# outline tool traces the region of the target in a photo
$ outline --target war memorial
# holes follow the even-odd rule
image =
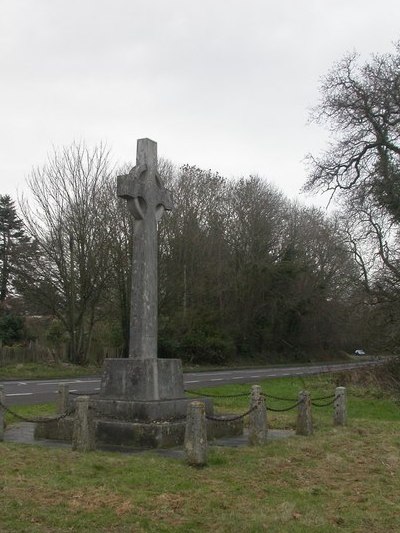
[[[138,139],[137,144],[136,166],[126,175],[117,176],[117,195],[127,201],[127,208],[134,219],[132,265],[129,358],[104,359],[100,393],[86,398],[89,407],[88,422],[92,426],[93,438],[96,446],[111,445],[146,448],[172,447],[183,443],[188,405],[191,400],[185,394],[181,359],[162,359],[157,357],[158,317],[158,224],[165,212],[174,208],[170,192],[164,187],[157,170],[157,143],[149,139]],[[71,414],[51,423],[37,423],[35,438],[73,440],[74,422],[79,413],[82,397],[69,395],[66,404]],[[213,413],[213,405],[210,398],[201,398],[205,405],[208,438],[237,435],[243,432],[242,420],[226,420],[221,424]]]

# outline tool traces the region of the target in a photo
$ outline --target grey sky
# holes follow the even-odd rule
[[[308,109],[317,102],[319,78],[348,51],[358,50],[366,59],[371,53],[393,51],[392,43],[400,38],[400,4],[397,0],[287,0],[280,2],[263,0],[0,0],[0,194],[8,193],[15,197],[17,188],[21,191],[32,166],[43,164],[52,146],[68,145],[74,140],[84,140],[91,145],[106,140],[116,162],[133,161],[137,137],[149,137],[158,142],[160,154],[179,164],[188,163],[215,170],[228,177],[257,173],[281,187],[290,197],[295,197],[305,180],[304,156],[308,152],[318,152],[326,139],[326,131],[307,124]]]

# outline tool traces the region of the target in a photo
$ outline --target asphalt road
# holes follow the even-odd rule
[[[314,374],[353,369],[362,366],[378,364],[379,361],[362,361],[353,363],[325,364],[312,364],[304,366],[276,367],[244,369],[240,370],[225,370],[184,373],[184,380],[185,386],[188,390],[204,387],[211,387],[231,383],[256,383],[263,379],[287,376],[302,376]],[[4,385],[5,398],[7,405],[28,405],[55,401],[58,393],[58,384],[67,383],[71,392],[91,393],[100,391],[100,376],[64,379],[38,380],[0,381],[0,385]]]

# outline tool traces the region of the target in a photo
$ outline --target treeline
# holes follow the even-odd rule
[[[255,175],[233,181],[189,165],[177,169],[166,161],[160,163],[160,173],[166,185],[173,193],[175,209],[163,217],[159,230],[159,356],[178,357],[191,362],[221,363],[238,356],[245,357],[264,356],[266,361],[279,357],[302,358],[336,350],[353,350],[361,341],[359,270],[338,219],[288,200],[280,191]],[[132,221],[125,204],[116,197],[115,176],[107,150],[102,145],[93,150],[76,144],[52,155],[46,165],[33,171],[28,183],[30,192],[21,203],[23,224],[9,196],[0,198],[11,218],[7,226],[5,214],[0,213],[3,235],[1,283],[4,320],[10,325],[11,313],[52,317],[45,322],[47,343],[56,349],[63,345],[70,361],[83,364],[94,356],[100,359],[106,346],[116,348],[121,355],[127,355],[129,330],[130,267],[132,254]],[[16,341],[8,334],[3,336],[3,342]],[[38,336],[27,331],[26,338]],[[19,338],[25,337],[20,327]]]
[[[260,178],[253,176],[230,182],[215,173],[186,166],[169,176],[168,183],[174,193],[176,208],[162,223],[160,239],[161,306],[160,353],[167,356],[178,356],[196,361],[224,361],[236,354],[250,356],[263,353],[267,359],[283,354],[296,359],[327,351],[350,350],[361,340],[356,310],[358,294],[358,269],[349,251],[338,221],[325,215],[317,209],[304,207],[288,200],[281,192]]]
[[[325,153],[309,157],[309,175],[305,188],[312,192],[323,191],[335,198],[340,209],[334,216],[291,201],[264,180],[252,175],[232,182],[213,172],[186,165],[179,169],[164,160],[158,170],[175,197],[175,211],[163,217],[159,227],[160,285],[159,355],[165,357],[179,357],[192,362],[222,362],[232,358],[261,356],[266,360],[281,358],[307,358],[311,355],[364,347],[400,353],[400,41],[391,54],[375,55],[363,64],[355,52],[341,59],[322,80],[320,101],[311,115],[314,120],[329,126],[332,138]],[[130,268],[132,256],[132,222],[125,205],[116,198],[115,174],[126,172],[130,167],[114,170],[104,145],[91,150],[83,144],[74,144],[51,155],[46,165],[33,171],[28,181],[29,192],[21,204],[21,219],[10,196],[0,196],[0,340],[9,344],[41,334],[20,317],[40,315],[48,344],[56,351],[62,346],[70,362],[85,363],[94,354],[101,359],[105,346],[127,356],[129,328]]]

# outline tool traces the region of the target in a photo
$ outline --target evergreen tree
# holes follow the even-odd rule
[[[9,195],[0,195],[0,301],[3,302],[9,293],[12,285],[12,280],[15,269],[18,263],[18,258],[24,245],[28,243],[29,239],[25,235],[22,220],[18,217],[15,205],[13,201]]]

